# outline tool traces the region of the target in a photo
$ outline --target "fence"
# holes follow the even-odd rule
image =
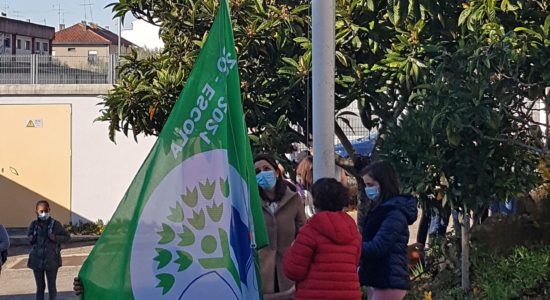
[[[0,84],[113,84],[116,80],[116,55],[111,55],[102,57],[96,56],[60,56],[40,55],[36,54],[30,55],[8,55],[2,54],[0,57]]]

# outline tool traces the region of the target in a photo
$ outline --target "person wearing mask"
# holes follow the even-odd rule
[[[36,212],[37,219],[32,222],[28,229],[28,238],[32,246],[28,262],[28,267],[33,270],[37,288],[36,297],[37,300],[43,300],[47,281],[48,291],[50,300],[57,300],[56,280],[58,271],[62,264],[61,255],[61,249],[60,245],[71,238],[60,222],[52,218],[50,214],[50,205],[46,200],[37,201],[36,208]]]
[[[382,161],[374,163],[366,167],[361,173],[366,186],[365,192],[372,205],[363,223],[362,232],[362,254],[359,272],[361,285],[368,287],[367,291],[369,300],[402,300],[410,288],[407,254],[407,245],[409,238],[409,231],[408,226],[413,224],[417,218],[418,211],[415,198],[409,195],[401,195],[398,178],[394,169],[389,162]]]
[[[5,228],[1,223],[0,225],[0,275],[1,273],[3,264],[6,262],[7,258],[7,252],[10,246],[10,243],[8,234]]]
[[[294,299],[294,282],[285,276],[283,269],[283,256],[294,240],[297,234],[299,229],[305,222],[304,206],[300,197],[297,193],[291,191],[285,183],[282,175],[275,160],[272,156],[263,154],[255,157],[254,162],[257,182],[259,186],[262,203],[263,212],[269,239],[269,246],[259,250],[260,269],[264,299],[268,300],[273,299]]]
[[[341,299],[359,300],[362,296],[360,289],[357,268],[361,254],[361,238],[354,220],[342,210],[349,204],[348,190],[343,185],[333,178],[322,178],[315,183],[312,188],[313,201],[317,212],[300,231],[295,241],[284,255],[284,270],[289,279],[296,280],[296,299],[330,299],[334,300]]]

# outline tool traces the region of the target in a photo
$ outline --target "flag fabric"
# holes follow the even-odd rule
[[[100,299],[261,299],[255,249],[268,244],[242,106],[236,54],[227,1],[222,0],[215,20],[183,91],[154,146],[131,184],[104,232],[81,269],[79,276],[84,288],[83,300]]]

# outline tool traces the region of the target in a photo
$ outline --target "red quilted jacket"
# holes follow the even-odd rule
[[[354,220],[344,212],[332,212],[324,211],[314,215],[305,226],[301,228],[293,244],[286,252],[284,256],[284,271],[287,277],[296,282],[296,290],[295,299],[361,299],[361,294],[357,270],[361,252],[361,238]]]

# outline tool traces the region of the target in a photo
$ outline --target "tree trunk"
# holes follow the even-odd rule
[[[545,91],[544,108],[544,115],[545,131],[544,133],[546,150],[550,149],[550,140],[549,142],[550,136],[550,106],[549,108],[550,100],[550,87],[547,87]]]
[[[462,251],[461,260],[461,284],[462,288],[465,292],[469,292],[471,288],[470,275],[470,245],[469,247],[470,239],[470,213],[464,213],[462,222],[461,227],[461,247]]]

